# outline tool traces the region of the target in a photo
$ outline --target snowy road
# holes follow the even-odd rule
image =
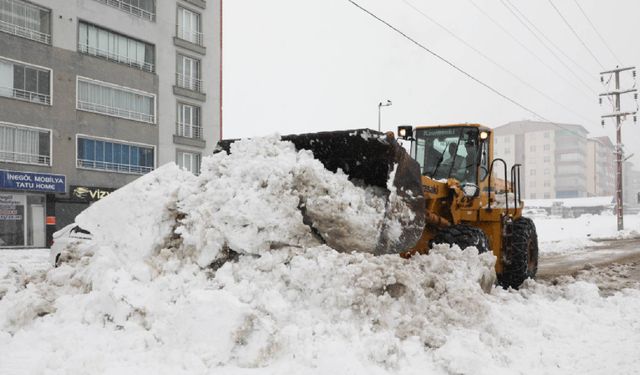
[[[536,278],[538,282],[552,285],[565,284],[577,281],[584,281],[596,284],[603,295],[609,295],[626,288],[640,289],[640,238],[632,238],[630,239],[604,240],[597,241],[597,246],[584,248],[577,252],[549,255],[541,255],[538,273]]]
[[[621,264],[640,262],[640,238],[625,239],[607,240],[598,241],[598,246],[589,247],[578,252],[573,252],[564,254],[548,255],[541,255],[538,273],[538,278],[545,279],[556,276],[569,275],[577,271],[587,268],[602,267],[616,263]]]

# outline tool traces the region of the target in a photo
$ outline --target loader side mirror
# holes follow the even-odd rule
[[[398,128],[397,133],[399,138],[405,140],[412,140],[414,139],[413,134],[413,127],[409,125],[405,125],[407,126],[398,126]]]

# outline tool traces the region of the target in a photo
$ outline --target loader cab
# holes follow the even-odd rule
[[[400,138],[412,139],[411,156],[419,163],[422,174],[436,180],[455,178],[462,184],[477,184],[486,177],[489,159],[488,133],[477,126],[469,125],[416,128],[411,137],[403,137],[403,132],[399,130]]]

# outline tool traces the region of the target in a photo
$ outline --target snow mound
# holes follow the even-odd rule
[[[373,238],[357,238],[331,245],[336,226],[350,234],[371,232],[385,221],[379,193],[352,185],[342,173],[329,173],[306,151],[296,151],[291,144],[271,137],[234,143],[231,155],[218,154],[203,160],[202,175],[195,177],[172,166],[164,166],[116,192],[80,215],[77,223],[94,233],[94,239],[68,249],[68,262],[57,268],[32,272],[0,269],[0,373],[208,374],[213,373],[243,374],[256,372],[314,374],[449,373],[472,374],[515,373],[602,373],[611,362],[622,372],[640,365],[638,321],[640,291],[628,290],[603,299],[592,284],[578,283],[549,288],[530,281],[518,292],[493,288],[495,256],[478,253],[476,249],[438,246],[428,254],[407,259],[392,255],[377,256],[349,249],[371,250]],[[312,217],[335,218],[334,226],[312,228],[307,221]],[[315,234],[330,239],[323,246]]]

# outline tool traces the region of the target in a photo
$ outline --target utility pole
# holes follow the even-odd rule
[[[623,215],[623,148],[621,130],[622,121],[628,116],[634,116],[635,123],[637,111],[633,111],[621,112],[621,95],[634,93],[634,98],[637,99],[637,89],[628,89],[622,90],[620,87],[620,73],[626,71],[632,70],[635,78],[635,67],[628,67],[622,68],[617,68],[609,71],[601,72],[601,81],[604,81],[604,75],[614,75],[615,83],[615,89],[608,92],[601,93],[599,97],[614,97],[614,112],[608,114],[602,115],[602,123],[604,126],[604,119],[609,118],[616,118],[616,161],[617,165],[616,170],[616,200],[617,228],[619,231],[624,229]]]

